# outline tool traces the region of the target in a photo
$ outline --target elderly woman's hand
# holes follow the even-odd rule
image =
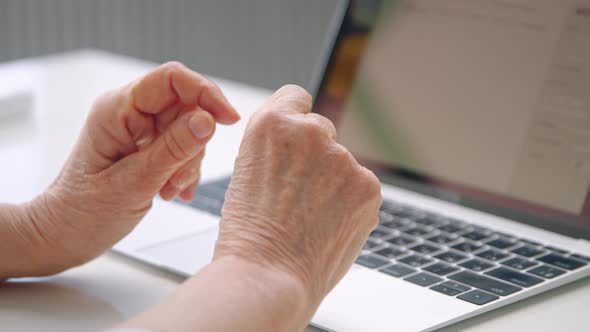
[[[373,173],[360,165],[346,148],[336,142],[336,130],[329,120],[317,114],[310,113],[311,98],[306,91],[296,86],[285,86],[275,93],[259,111],[249,121],[235,165],[233,176],[225,199],[219,237],[215,251],[215,260],[222,260],[227,257],[255,264],[269,271],[277,271],[292,277],[301,284],[306,299],[308,320],[323,298],[345,274],[353,263],[368,235],[378,222],[378,210],[381,203],[380,183]]]
[[[102,253],[131,231],[151,207],[152,200],[157,193],[168,200],[178,196],[185,200],[191,200],[199,178],[199,170],[205,146],[215,130],[215,122],[230,124],[239,120],[239,116],[214,83],[178,63],[167,63],[131,84],[101,96],[94,104],[75,147],[61,173],[47,191],[29,204],[30,225],[19,225],[19,227],[30,227],[31,256],[26,259],[34,260],[35,274],[50,274],[84,262]]]

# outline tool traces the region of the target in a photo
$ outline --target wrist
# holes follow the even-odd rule
[[[36,216],[41,215],[40,208],[39,198],[37,198],[31,202],[20,204],[2,204],[0,207],[0,278],[31,276],[35,276],[45,274],[49,274],[52,269],[47,258],[51,251],[48,247],[46,239],[38,227],[39,220],[36,220]]]
[[[311,300],[310,293],[307,286],[303,283],[301,279],[279,268],[273,268],[238,256],[231,255],[216,258],[211,264],[210,268],[221,270],[226,275],[233,275],[236,279],[236,291],[252,294],[259,303],[255,304],[261,306],[268,319],[267,326],[274,330],[297,331],[302,330],[307,324],[315,311],[317,305]]]
[[[167,299],[153,308],[122,325],[123,327],[144,328],[160,331],[284,331],[300,331],[305,328],[316,307],[310,306],[305,288],[299,280],[280,270],[273,270],[235,256],[222,256],[217,258],[184,283]]]
[[[77,265],[76,261],[75,254],[66,248],[63,237],[67,235],[59,225],[61,218],[58,214],[60,207],[55,205],[55,198],[46,191],[29,202],[18,205],[19,214],[18,223],[15,227],[18,231],[20,240],[23,244],[19,251],[25,258],[27,263],[24,270],[16,276],[42,276],[58,273],[72,266]]]

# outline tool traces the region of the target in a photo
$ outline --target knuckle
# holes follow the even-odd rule
[[[312,97],[307,90],[297,85],[293,84],[286,84],[279,89],[280,94],[288,94],[294,97],[294,99],[301,100],[301,101],[307,103],[305,104],[310,104],[312,100]]]
[[[367,191],[373,195],[370,195],[374,197],[376,196],[380,197],[381,189],[381,184],[379,180],[375,174],[371,171],[363,167],[362,170],[364,174],[364,181],[366,184],[368,190]]]
[[[373,210],[378,211],[378,209],[381,204],[382,199],[381,192],[381,184],[379,180],[374,173],[367,169],[361,166],[360,171],[358,186],[355,190],[360,193],[365,203],[367,203]]]
[[[264,108],[278,112],[291,113],[295,111],[299,113],[306,113],[311,109],[312,99],[311,95],[307,91],[300,87],[295,85],[285,85],[275,92],[264,106]]]
[[[160,66],[162,67],[161,68],[171,71],[178,71],[182,70],[186,68],[181,62],[177,61],[169,61]]]
[[[272,131],[277,129],[277,125],[282,121],[282,117],[280,113],[269,110],[263,110],[255,113],[250,119],[248,125],[248,129],[255,132],[267,132]]]
[[[363,192],[365,192],[367,197],[371,199],[375,199],[376,197],[380,197],[381,191],[381,186],[380,182],[374,174],[369,170],[361,166],[360,175],[360,186],[362,186]]]
[[[112,90],[103,93],[94,100],[90,109],[89,114],[89,120],[93,121],[97,121],[100,119],[104,119],[106,113],[118,113],[123,114],[127,109],[125,105],[126,100],[120,91],[116,90]]]
[[[106,91],[97,97],[94,101],[91,110],[95,112],[101,109],[105,106],[110,104],[115,96],[116,95],[114,91]]]
[[[379,222],[379,219],[378,214],[375,214],[373,217],[369,218],[368,217],[369,224],[368,222],[369,228],[369,230],[373,230],[374,229],[378,226]]]
[[[333,151],[332,155],[336,163],[337,163],[343,167],[349,168],[355,165],[356,163],[353,156],[352,155],[345,147],[339,144],[334,144]]]
[[[335,135],[337,131],[335,126],[333,122],[329,119],[323,116],[316,113],[311,113],[307,115],[309,115],[311,120],[315,122],[319,126],[327,133],[329,134],[334,133]]]
[[[213,82],[208,79],[204,79],[202,83],[203,94],[204,93],[210,93],[215,91],[219,89],[217,85]]]
[[[298,129],[304,136],[312,139],[315,140],[321,139],[323,136],[323,127],[318,122],[314,121],[301,121],[299,124]]]

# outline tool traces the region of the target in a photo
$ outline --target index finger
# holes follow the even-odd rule
[[[216,121],[223,124],[232,124],[239,120],[240,116],[230,104],[217,85],[208,79],[177,62],[170,62],[160,66],[136,82],[131,85],[131,94],[133,107],[139,111],[146,113],[155,114],[162,112],[176,103],[179,102],[191,109],[198,106],[212,114]]]

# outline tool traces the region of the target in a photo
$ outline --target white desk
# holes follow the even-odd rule
[[[154,67],[152,63],[94,51],[84,51],[58,56],[21,61],[0,66],[0,97],[18,91],[32,91],[34,98],[34,111],[28,116],[7,119],[0,117],[0,202],[18,202],[27,200],[43,188],[55,177],[70,149],[93,99],[104,91],[124,84]],[[0,329],[10,331],[94,331],[109,327],[138,313],[157,302],[172,291],[183,280],[176,276],[136,263],[111,252],[83,266],[52,277],[0,285]],[[590,301],[590,278],[449,327],[443,331],[553,331],[557,330],[580,331],[588,329],[587,314]],[[204,180],[226,174],[232,167],[245,121],[236,126],[218,128],[215,137],[208,146],[204,167],[210,171],[203,173]],[[215,79],[243,116],[247,118],[270,92],[266,90],[224,80]],[[392,313],[392,322],[394,327],[395,317]]]

